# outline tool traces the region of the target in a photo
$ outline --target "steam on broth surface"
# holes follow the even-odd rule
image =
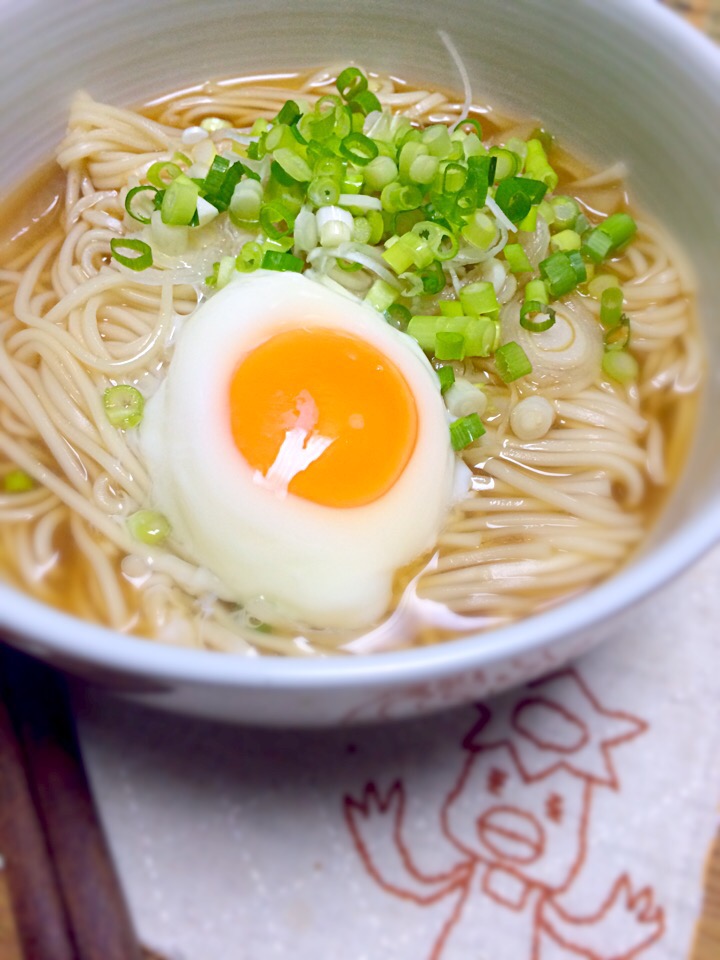
[[[37,598],[90,620],[169,643],[244,653],[304,654],[370,650],[432,642],[530,615],[610,576],[637,548],[682,463],[702,374],[701,353],[693,318],[692,284],[661,230],[639,218],[634,236],[620,166],[598,174],[555,144],[535,121],[517,122],[487,107],[474,108],[463,127],[462,100],[375,76],[369,83],[392,122],[362,89],[357,111],[321,98],[338,94],[332,70],[288,79],[222,81],[161,98],[139,113],[104,105],[78,93],[58,158],[64,177],[49,167],[5,207],[0,267],[0,567],[4,579]],[[412,505],[438,514],[437,532],[385,574],[391,599],[369,623],[314,620],[299,601],[313,591],[312,568],[278,538],[276,556],[289,556],[288,582],[305,567],[308,579],[287,596],[232,595],[224,570],[212,569],[188,497],[212,502],[224,471],[206,478],[210,453],[196,456],[206,482],[170,496],[158,481],[165,464],[181,464],[187,420],[172,414],[170,395],[193,416],[194,396],[171,370],[203,318],[214,329],[212,305],[287,288],[289,301],[329,297],[329,316],[346,297],[378,327],[387,365],[415,364],[422,385],[411,387],[421,424],[440,410],[453,425],[436,452],[451,465],[437,479],[435,501]],[[370,509],[362,500],[343,508],[293,493],[297,475],[317,467],[312,459],[269,493],[268,512],[289,511],[281,524],[291,542],[294,509],[304,524],[312,507],[326,512],[349,559],[361,551],[355,528],[337,534],[339,514]],[[379,525],[370,539],[381,571],[399,508],[378,512],[385,492],[370,504]],[[351,565],[336,590],[318,566],[318,597],[356,586]],[[308,148],[314,123],[331,125],[324,150]],[[349,105],[363,83],[352,70],[341,84]],[[259,554],[270,536],[251,518]],[[424,407],[430,365],[441,372]],[[223,178],[238,161],[244,166],[235,184]],[[149,252],[152,263],[140,271],[132,260]],[[299,446],[307,452],[318,410]],[[179,484],[178,469],[168,467],[168,486]],[[435,461],[414,468],[427,476]],[[212,207],[224,190],[226,208]],[[331,124],[349,123],[338,137]]]

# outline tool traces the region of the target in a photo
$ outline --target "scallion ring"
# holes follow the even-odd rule
[[[339,75],[336,81],[336,86],[343,99],[347,101],[354,99],[360,93],[366,90],[368,86],[368,81],[362,71],[355,67],[350,66],[344,69]]]
[[[171,526],[168,520],[163,514],[149,510],[140,510],[127,518],[127,527],[132,537],[136,540],[145,544],[153,546],[162,544],[170,536]]]
[[[377,145],[373,140],[361,133],[350,133],[341,141],[340,148],[342,154],[356,164],[361,166],[365,166],[378,156],[379,150]]]
[[[146,184],[135,187],[128,191],[125,200],[125,209],[129,216],[141,223],[145,224],[149,224],[151,220],[150,216],[145,217],[136,211],[132,209],[132,202],[135,196],[142,192],[153,191],[153,201],[158,192],[158,188],[150,184]]]
[[[142,420],[144,409],[144,397],[134,386],[123,384],[119,384],[107,389],[103,396],[103,404],[107,418],[112,426],[122,429],[129,429],[138,425]]]
[[[266,236],[276,240],[291,234],[294,226],[295,217],[286,205],[278,201],[272,201],[261,206],[259,217],[260,225]]]
[[[112,256],[120,264],[134,271],[142,271],[152,266],[153,260],[151,247],[145,242],[138,239],[126,238],[113,238],[110,242]],[[135,252],[136,256],[127,256],[122,253],[123,249]]]
[[[147,180],[151,184],[159,189],[167,187],[169,183],[177,177],[181,175],[182,171],[178,165],[169,161],[157,161],[151,165],[147,172]]]
[[[556,312],[553,308],[539,301],[526,301],[521,305],[519,322],[521,327],[533,333],[538,333],[550,329],[555,323]],[[541,320],[534,320],[530,315],[541,315],[545,318]]]

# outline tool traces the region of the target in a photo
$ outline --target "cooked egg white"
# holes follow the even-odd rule
[[[448,435],[448,418],[434,370],[413,340],[389,326],[375,311],[296,274],[261,271],[236,279],[200,307],[180,332],[167,378],[148,404],[140,433],[140,447],[153,479],[153,506],[168,516],[179,551],[217,577],[221,596],[246,604],[260,599],[282,618],[291,617],[313,626],[352,628],[376,622],[389,607],[395,572],[434,546],[457,489],[457,470]]]

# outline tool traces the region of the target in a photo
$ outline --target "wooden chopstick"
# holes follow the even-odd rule
[[[142,960],[125,901],[95,809],[79,749],[64,681],[52,669],[0,644],[0,778],[0,850],[5,858],[22,946],[28,960]]]
[[[36,957],[40,960],[75,960],[76,956],[68,928],[55,874],[41,825],[37,817],[30,785],[27,778],[21,751],[8,711],[0,699],[0,846],[7,870],[17,931],[26,957]]]

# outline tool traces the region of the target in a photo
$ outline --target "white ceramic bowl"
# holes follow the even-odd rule
[[[720,272],[718,268],[720,119],[720,54],[711,43],[651,0],[301,0],[204,0],[128,0],[114,4],[80,0],[7,0],[0,4],[0,88],[5,92],[0,110],[0,184],[6,188],[49,153],[62,134],[69,97],[78,86],[122,105],[205,78],[354,61],[421,82],[459,87],[459,78],[437,35],[438,27],[450,33],[466,63],[476,97],[543,119],[562,140],[599,162],[627,161],[632,191],[644,208],[670,228],[693,261],[699,276],[699,315],[714,369],[705,390],[695,443],[685,475],[641,556],[606,583],[552,611],[480,637],[397,654],[322,660],[247,659],[157,646],[72,619],[0,585],[0,625],[18,646],[62,668],[157,706],[210,717],[267,724],[321,725],[405,715],[459,703],[527,679],[584,650],[610,632],[619,612],[690,564],[720,536],[720,432],[715,428],[720,401]]]

